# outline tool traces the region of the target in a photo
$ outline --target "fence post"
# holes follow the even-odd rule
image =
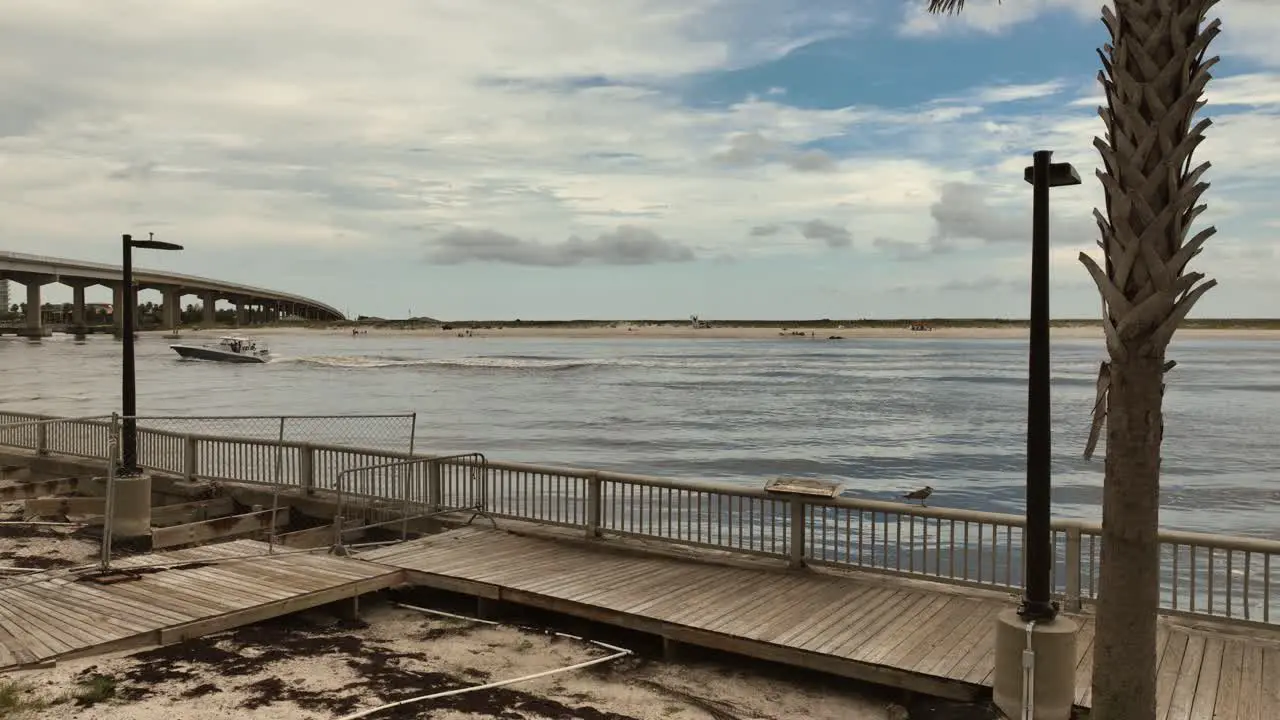
[[[306,495],[315,495],[315,477],[314,466],[315,448],[309,444],[298,445],[299,455],[298,471],[299,475],[299,484]]]
[[[797,569],[805,566],[805,533],[804,514],[805,504],[802,499],[793,496],[788,499],[790,510],[789,568]]]
[[[182,437],[184,442],[183,459],[183,473],[186,480],[191,481],[197,480],[199,468],[198,457],[198,439],[191,435],[186,435]]]
[[[1082,609],[1081,592],[1082,557],[1081,546],[1081,529],[1080,525],[1072,523],[1065,528],[1066,545],[1065,552],[1065,567],[1066,577],[1065,598],[1067,609],[1074,612]]]
[[[432,513],[439,513],[443,504],[442,492],[441,463],[437,460],[432,460],[427,463],[428,472],[427,481],[427,496],[429,508]]]
[[[600,537],[601,533],[600,526],[602,512],[602,503],[601,482],[597,473],[592,473],[587,479],[587,485],[588,495],[587,500],[586,537],[590,539]]]
[[[38,421],[35,427],[36,432],[35,445],[35,450],[38,455],[49,455],[48,440],[48,423],[43,421]]]

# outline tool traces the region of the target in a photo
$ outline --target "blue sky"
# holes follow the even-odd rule
[[[1054,315],[1092,318],[1099,302],[1076,255],[1096,247],[1091,211],[1101,203],[1092,138],[1100,133],[1097,47],[1106,40],[1097,0],[975,0],[961,17],[926,17],[917,3],[894,0],[563,0],[559,2],[420,0],[235,2],[134,0],[117,3],[15,0],[0,19],[0,249],[110,262],[120,232],[154,233],[189,249],[137,260],[141,264],[310,295],[355,314],[452,318],[730,318],[1026,316],[1031,193],[1020,177],[1033,149],[1076,164],[1086,184],[1054,193]],[[1280,169],[1280,16],[1262,0],[1234,0],[1217,6],[1225,31],[1212,48],[1223,57],[1207,93],[1214,125],[1199,157],[1213,162],[1205,218],[1220,230],[1194,266],[1221,283],[1196,307],[1198,316],[1280,316],[1280,295],[1269,286],[1280,258],[1280,213],[1273,202]],[[46,292],[54,301],[70,294],[56,286]]]

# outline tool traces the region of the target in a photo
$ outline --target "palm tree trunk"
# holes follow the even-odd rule
[[[1094,141],[1106,169],[1098,173],[1107,197],[1107,216],[1095,211],[1107,264],[1105,271],[1083,252],[1080,257],[1099,288],[1105,304],[1103,322],[1110,357],[1106,403],[1107,441],[1104,486],[1102,557],[1095,637],[1092,714],[1094,720],[1152,720],[1156,714],[1156,625],[1159,606],[1159,492],[1163,381],[1166,348],[1179,323],[1214,282],[1183,270],[1215,230],[1209,227],[1187,241],[1187,231],[1204,207],[1195,205],[1209,184],[1199,181],[1209,164],[1191,168],[1191,157],[1210,121],[1191,125],[1215,59],[1205,61],[1204,50],[1219,31],[1216,19],[1202,29],[1201,22],[1218,0],[1114,0],[1115,12],[1103,7],[1103,19],[1113,41],[1101,51],[1107,107],[1100,110],[1108,136]]]

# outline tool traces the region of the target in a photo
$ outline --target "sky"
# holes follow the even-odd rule
[[[1096,318],[1100,302],[1077,254],[1097,251],[1092,209],[1102,205],[1093,138],[1101,133],[1098,47],[1107,40],[1096,0],[973,0],[960,16],[929,16],[908,0],[272,0],[5,0],[0,37],[0,249],[112,263],[124,232],[182,243],[186,251],[140,254],[137,265],[304,294],[356,315],[458,319],[684,318],[725,319],[1027,317],[1031,193],[1021,174],[1038,148],[1076,166],[1085,183],[1053,191],[1053,315]],[[1222,58],[1205,95],[1213,125],[1197,158],[1212,161],[1203,222],[1219,229],[1192,268],[1220,281],[1192,313],[1199,317],[1280,317],[1273,277],[1280,262],[1280,17],[1270,0],[1227,0],[1213,9],[1224,30],[1211,49]],[[69,300],[70,290],[50,285],[46,299]],[[88,299],[109,302],[110,292],[97,287]]]

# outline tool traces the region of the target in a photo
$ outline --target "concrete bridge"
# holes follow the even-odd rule
[[[225,300],[235,304],[237,325],[271,322],[288,315],[308,320],[341,320],[345,316],[334,307],[307,297],[207,278],[136,268],[133,269],[134,287],[132,302],[135,318],[138,311],[137,290],[154,289],[162,293],[162,327],[169,330],[177,329],[181,321],[182,299],[188,295],[198,296],[203,308],[202,325],[211,326],[216,322],[215,309],[217,300]],[[0,252],[0,280],[8,280],[26,286],[26,319],[20,334],[32,337],[49,335],[52,329],[44,323],[41,310],[43,285],[58,283],[73,289],[71,330],[82,334],[87,331],[85,289],[97,285],[112,288],[114,295],[112,317],[117,332],[122,331],[124,315],[118,309],[129,305],[122,279],[122,266],[10,252]]]

